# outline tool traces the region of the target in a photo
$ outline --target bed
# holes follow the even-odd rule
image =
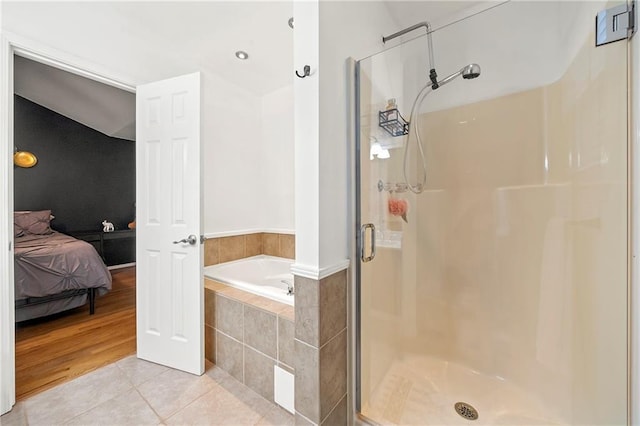
[[[112,281],[110,273],[99,255],[91,244],[52,230],[50,226],[51,214],[49,210],[33,212],[15,212],[14,217],[15,255],[15,293],[16,323],[60,312],[90,303],[90,314],[94,314],[96,297],[105,294],[111,289]]]

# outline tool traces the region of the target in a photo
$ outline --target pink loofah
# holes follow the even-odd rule
[[[388,203],[388,207],[389,213],[395,216],[401,216],[404,221],[407,222],[407,218],[408,204],[406,200],[393,198],[389,198]]]

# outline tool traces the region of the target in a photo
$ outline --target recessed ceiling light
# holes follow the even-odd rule
[[[293,29],[294,27],[294,19],[292,16],[288,21],[288,23],[289,27]]]
[[[248,59],[249,56],[248,53],[247,53],[243,51],[237,51],[236,53],[235,51],[235,56],[239,59],[244,60]]]

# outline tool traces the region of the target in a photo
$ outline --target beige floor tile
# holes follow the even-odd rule
[[[0,425],[5,426],[27,426],[28,422],[25,414],[24,405],[22,402],[18,402],[12,409],[12,410],[5,414],[0,417]]]
[[[165,422],[169,425],[221,425],[248,426],[253,425],[262,418],[262,414],[256,411],[251,407],[220,386],[216,386],[213,390],[197,399],[197,400],[171,417]]]
[[[114,363],[98,370],[34,396],[24,401],[27,416],[29,425],[44,425],[61,424],[107,401],[132,389],[132,385],[120,369]]]
[[[293,426],[295,423],[295,417],[291,414],[282,408],[277,406],[273,406],[267,413],[267,414],[256,423],[256,426]]]
[[[243,384],[238,381],[225,371],[214,365],[207,369],[207,374],[227,393],[240,401],[243,407],[250,408],[255,412],[260,415],[256,424],[263,424],[265,425],[272,424],[276,425],[281,419],[283,425],[289,425],[286,421],[286,416],[282,417],[279,416],[279,410],[287,414],[284,410],[264,398]],[[293,424],[293,418],[291,415],[291,424]]]
[[[225,392],[230,394],[247,406],[252,408],[262,416],[266,415],[275,405],[258,394],[237,380],[231,375],[216,365],[211,365],[207,370],[206,374],[214,380]]]
[[[205,366],[206,370],[206,374],[213,379],[216,383],[220,383],[225,380],[234,378],[226,371],[214,364],[209,362],[207,362]]]
[[[294,425],[293,416],[268,401],[213,364],[207,363],[207,373],[200,377],[130,357],[121,361],[40,394],[16,405],[13,410],[0,418],[0,425],[12,426],[69,424],[74,425],[146,425],[175,424],[198,425],[202,424],[247,426],[260,425]],[[139,383],[137,389],[131,386],[131,382]]]
[[[134,386],[138,386],[146,381],[167,371],[169,368],[161,365],[139,359],[134,354],[117,362],[116,364],[125,374]]]
[[[147,381],[137,388],[141,395],[150,405],[157,414],[164,420],[168,418],[200,397],[211,390],[215,386],[215,382],[207,375],[197,376],[177,370],[169,369],[169,370]]]
[[[151,408],[136,390],[132,389],[124,394],[108,401],[71,420],[66,424],[73,425],[116,425],[120,426],[135,425],[157,425],[161,421]]]
[[[267,400],[231,376],[226,379],[220,380],[217,383],[225,392],[240,402],[245,407],[251,408],[254,411],[260,415],[260,417],[264,416],[274,405],[273,403]]]

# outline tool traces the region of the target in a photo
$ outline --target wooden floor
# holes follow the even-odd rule
[[[136,352],[136,337],[135,266],[111,271],[113,279],[112,291],[96,299],[96,312],[90,317],[88,305],[47,317],[23,322],[16,325],[16,392],[18,400],[25,398],[118,360]]]

